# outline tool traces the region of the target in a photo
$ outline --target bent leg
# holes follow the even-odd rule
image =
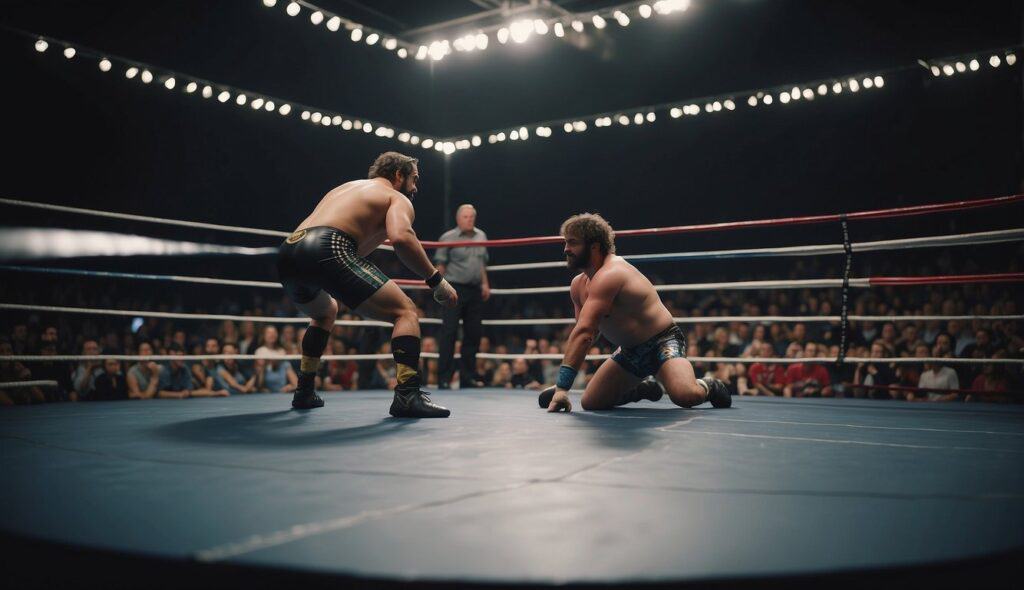
[[[601,365],[586,387],[581,400],[581,407],[585,410],[607,410],[621,404],[624,394],[640,383],[641,379],[628,371],[617,362],[611,359],[606,359]]]
[[[665,361],[661,366],[657,374],[657,379],[664,387],[667,395],[676,405],[687,408],[696,406],[708,401],[708,390],[697,382],[693,368],[690,362],[686,358],[677,357]]]
[[[409,297],[404,294],[395,282],[389,280],[371,296],[358,306],[355,310],[359,315],[382,321],[394,322],[393,337],[408,336],[420,337],[420,330],[416,306]]]

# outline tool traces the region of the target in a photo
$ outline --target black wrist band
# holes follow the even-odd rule
[[[435,288],[441,282],[442,278],[440,272],[435,270],[435,271],[429,278],[425,279],[426,284],[431,288]]]

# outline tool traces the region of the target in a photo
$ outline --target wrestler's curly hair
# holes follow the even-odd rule
[[[560,229],[560,235],[564,237],[572,236],[583,240],[588,247],[593,243],[597,243],[602,254],[607,255],[615,253],[614,230],[606,220],[597,213],[581,213],[568,218],[562,225]]]
[[[396,173],[400,173],[407,177],[412,173],[414,165],[418,164],[418,159],[396,152],[391,151],[380,154],[370,166],[368,174],[369,179],[380,177],[390,180],[396,180]]]

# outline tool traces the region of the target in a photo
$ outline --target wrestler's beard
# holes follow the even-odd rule
[[[587,267],[590,261],[590,249],[585,249],[582,255],[578,256],[570,254],[566,254],[567,264],[568,268],[572,270],[581,270]]]

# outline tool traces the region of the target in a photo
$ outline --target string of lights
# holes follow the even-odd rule
[[[330,32],[338,32],[343,26],[352,42],[364,42],[369,45],[377,45],[403,59],[411,56],[416,60],[440,61],[454,52],[470,52],[486,50],[491,44],[492,35],[499,44],[522,44],[534,37],[547,36],[549,32],[556,38],[571,39],[572,35],[584,34],[589,26],[596,30],[603,30],[612,22],[626,28],[635,19],[648,19],[654,16],[663,16],[686,11],[691,6],[691,0],[633,1],[593,11],[575,13],[564,11],[559,16],[544,18],[522,18],[506,23],[471,28],[454,38],[438,39],[419,45],[346,18],[304,0],[291,0],[287,2],[275,0],[260,0],[265,7],[273,8],[279,4],[285,5],[285,13],[293,18],[299,16],[305,7],[309,13],[309,22],[315,27],[323,23]]]
[[[564,134],[579,134],[594,128],[641,126],[668,119],[673,120],[704,116],[716,116],[742,109],[781,108],[786,105],[880,90],[886,87],[888,77],[922,67],[935,78],[944,78],[1017,65],[1018,46],[920,61],[916,64],[793,84],[782,84],[759,89],[693,98],[652,105],[517,125],[452,137],[440,137],[398,128],[393,125],[302,104],[128,59],[50,37],[4,27],[13,32],[32,38],[36,52],[47,53],[51,46],[60,50],[66,62],[94,60],[101,72],[110,73],[117,68],[127,80],[137,80],[146,85],[156,82],[167,90],[237,105],[259,112],[274,113],[287,117],[297,112],[299,120],[321,127],[368,134],[448,155],[488,144],[526,141],[532,137],[550,138],[559,130]]]

